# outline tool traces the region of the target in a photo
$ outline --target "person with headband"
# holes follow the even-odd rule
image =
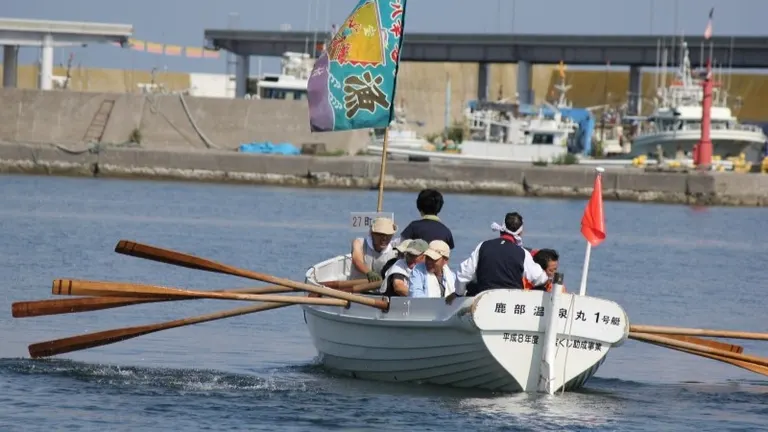
[[[522,247],[523,219],[519,213],[513,212],[505,214],[504,226],[497,224],[492,224],[492,229],[500,232],[499,237],[480,242],[470,256],[461,263],[457,275],[456,293],[446,299],[449,303],[457,296],[463,295],[472,296],[484,291],[492,289],[523,289],[523,279],[528,280],[535,286],[545,284],[549,279],[547,274],[541,266],[534,261],[530,252]]]

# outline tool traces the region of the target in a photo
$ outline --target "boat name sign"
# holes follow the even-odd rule
[[[511,290],[490,290],[478,295],[472,309],[472,317],[475,324],[481,331],[497,331],[504,332],[504,341],[536,344],[532,336],[526,332],[543,333],[546,328],[551,307],[548,293],[541,291]],[[564,344],[569,343],[567,339],[578,339],[597,340],[609,343],[615,343],[626,338],[629,326],[625,311],[615,302],[597,298],[565,293],[558,297],[558,303],[554,312],[558,314],[558,333]]]
[[[394,213],[390,212],[350,212],[350,227],[353,232],[367,232],[369,231],[374,220],[381,217],[388,218],[394,221]]]

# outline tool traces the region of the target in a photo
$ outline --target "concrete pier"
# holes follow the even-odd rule
[[[0,173],[14,173],[223,182],[331,188],[374,188],[379,182],[379,160],[375,157],[326,157],[255,155],[226,151],[204,150],[155,150],[136,148],[108,148],[95,151],[67,152],[52,146],[0,143]],[[466,163],[448,164],[389,161],[385,181],[387,189],[416,191],[426,187],[434,187],[446,192],[487,194],[513,196],[585,198],[592,192],[594,169],[582,166],[555,166],[541,167],[522,165]],[[768,206],[768,175],[727,173],[649,173],[636,169],[622,168],[608,169],[604,175],[603,191],[605,200],[670,203],[697,205]]]

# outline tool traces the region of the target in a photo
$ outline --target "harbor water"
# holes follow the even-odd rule
[[[768,430],[768,378],[726,364],[634,341],[612,350],[603,366],[583,390],[551,397],[537,394],[501,394],[418,385],[374,383],[329,375],[316,365],[314,349],[299,307],[291,307],[155,333],[118,343],[41,360],[29,360],[28,344],[88,332],[160,322],[244,305],[239,301],[200,300],[140,305],[95,312],[17,319],[11,317],[12,302],[51,298],[51,280],[61,278],[121,281],[210,290],[260,285],[254,281],[171,266],[114,253],[117,240],[126,239],[166,247],[269,274],[300,281],[310,265],[349,250],[349,212],[375,210],[376,191],[300,189],[190,183],[0,175],[0,431],[84,430],[89,431],[249,430],[254,431],[447,431],[536,430],[685,431]],[[687,206],[606,202],[607,241],[593,249],[588,293],[616,301],[625,308],[632,323],[768,332],[765,300],[768,208],[691,208]],[[481,241],[495,236],[489,224],[502,221],[506,211],[520,211],[525,217],[524,239],[528,246],[557,248],[568,291],[578,290],[585,245],[578,228],[586,200],[566,200],[448,195],[441,217],[453,229],[456,245],[450,264],[455,267]],[[417,216],[414,193],[385,192],[384,209],[393,212],[400,229]],[[748,354],[768,356],[768,342],[738,341]]]

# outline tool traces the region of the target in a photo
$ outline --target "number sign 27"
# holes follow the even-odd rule
[[[350,212],[350,228],[354,231],[368,231],[373,221],[377,218],[383,217],[392,219],[394,222],[394,213],[388,212]]]

